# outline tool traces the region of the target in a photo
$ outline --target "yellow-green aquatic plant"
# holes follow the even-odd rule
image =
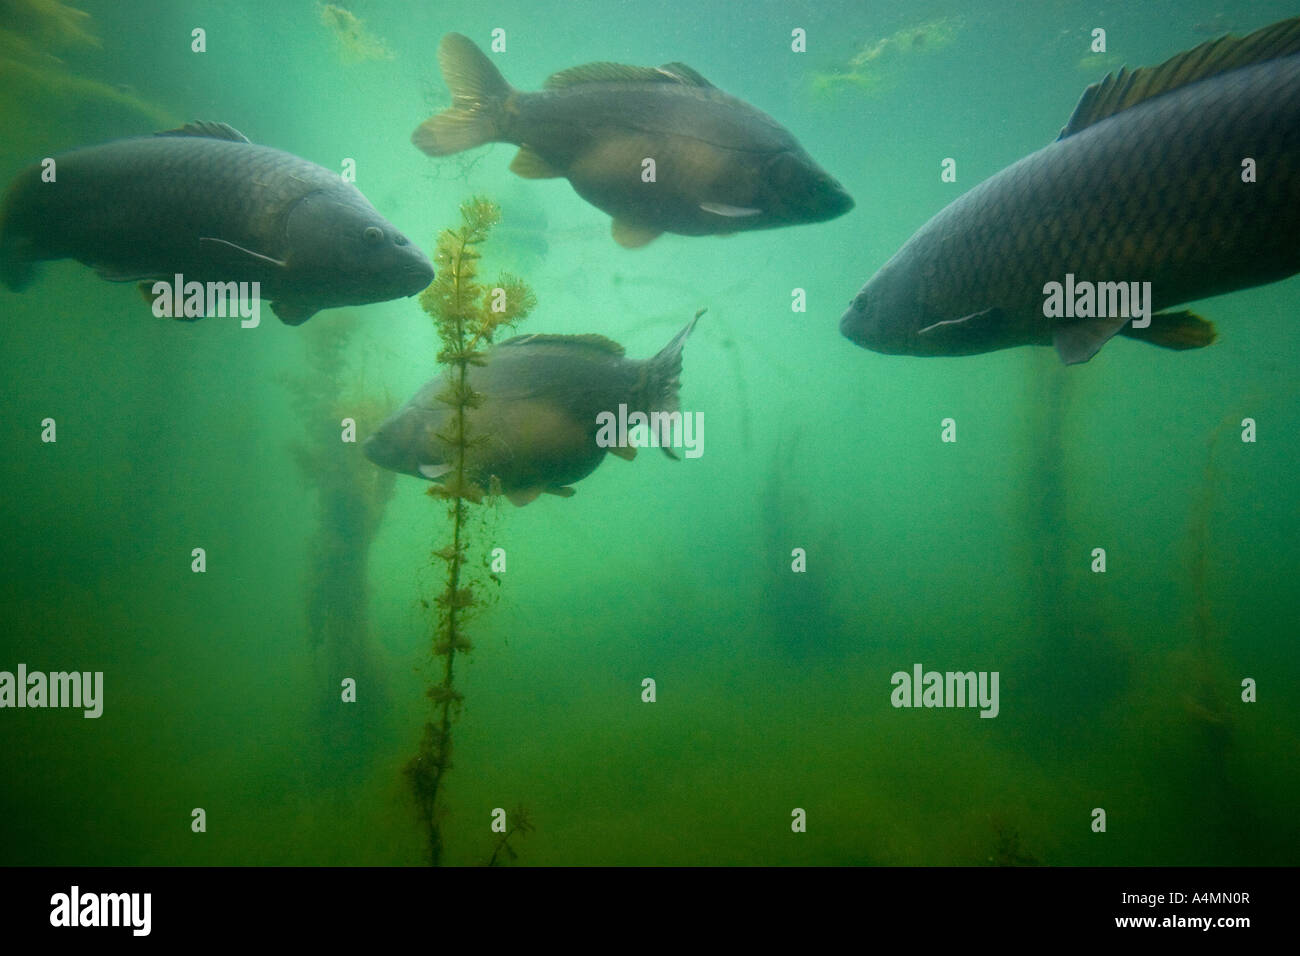
[[[469,552],[469,507],[493,492],[465,478],[465,452],[487,436],[473,434],[467,426],[466,411],[481,404],[483,397],[468,384],[468,368],[485,363],[484,347],[489,346],[498,330],[523,320],[535,305],[535,297],[524,281],[504,273],[491,288],[478,283],[480,248],[500,218],[500,208],[485,198],[474,197],[461,205],[462,226],[440,233],[434,258],[437,278],[420,296],[421,305],[434,321],[442,344],[436,361],[448,367],[449,386],[436,397],[453,409],[446,431],[435,436],[445,444],[449,469],[442,484],[430,485],[429,495],[446,501],[451,525],[450,541],[432,554],[446,564],[445,586],[435,600],[437,616],[432,639],[433,654],[443,660],[441,679],[431,685],[427,693],[433,704],[433,717],[425,726],[418,751],[406,767],[427,836],[430,864],[440,865],[443,848],[439,794],[444,775],[451,766],[451,724],[459,712],[463,696],[453,687],[456,654],[467,653],[472,646],[462,627],[468,615],[483,604],[480,581],[466,565]]]
[[[957,17],[941,17],[920,23],[887,36],[873,39],[862,44],[846,65],[833,71],[813,73],[810,80],[813,91],[818,94],[831,94],[849,90],[871,95],[878,95],[896,86],[898,77],[915,55],[944,49],[952,43],[962,28],[962,19]]]
[[[346,8],[331,3],[320,6],[320,20],[334,35],[341,60],[348,65],[369,61],[394,59],[394,55],[381,38],[371,33],[360,18]]]

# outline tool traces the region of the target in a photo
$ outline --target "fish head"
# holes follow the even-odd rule
[[[779,151],[768,158],[762,169],[757,205],[775,220],[788,223],[809,223],[830,220],[850,211],[854,206],[854,201],[841,184],[799,148]]]
[[[363,442],[362,452],[371,462],[385,469],[422,478],[431,479],[445,472],[445,454],[442,441],[435,435],[445,416],[421,401],[421,397],[431,391],[427,385],[417,396],[383,422],[381,426]]]
[[[434,278],[434,268],[425,255],[359,195],[318,190],[298,201],[287,221],[288,265],[293,272],[326,293],[333,304],[365,304],[413,295],[423,290]]]
[[[921,332],[944,318],[932,315],[919,295],[920,284],[911,280],[910,271],[891,260],[868,281],[854,298],[840,320],[840,332],[860,347],[886,354],[919,355],[937,354]]]

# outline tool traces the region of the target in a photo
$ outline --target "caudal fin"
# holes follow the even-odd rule
[[[692,332],[698,320],[706,310],[702,308],[678,334],[649,361],[650,371],[645,399],[648,410],[672,412],[681,410],[678,395],[682,365],[682,354],[685,342]]]
[[[514,91],[497,68],[473,42],[461,34],[449,33],[443,37],[438,52],[440,68],[453,97],[452,106],[422,123],[411,136],[413,144],[429,155],[440,156],[454,154],[502,138],[505,101]]]

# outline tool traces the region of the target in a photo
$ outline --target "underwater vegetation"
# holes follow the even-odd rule
[[[499,865],[498,860],[502,853],[512,861],[518,858],[518,854],[510,845],[509,840],[516,834],[525,835],[534,830],[530,813],[526,807],[521,806],[514,809],[510,814],[509,818],[510,822],[506,831],[497,842],[493,852],[487,863],[488,867]]]
[[[990,819],[996,842],[994,853],[988,857],[987,863],[996,866],[1039,866],[1043,863],[1023,846],[1019,830],[1001,815],[995,815]]]
[[[369,600],[367,565],[370,549],[395,486],[394,474],[370,467],[358,451],[358,444],[339,440],[345,418],[356,422],[358,443],[383,418],[390,402],[373,395],[351,379],[346,356],[356,327],[356,318],[349,316],[313,328],[304,335],[309,373],[285,379],[293,407],[303,426],[303,435],[290,447],[300,473],[316,494],[317,524],[308,551],[311,560],[305,606],[309,643],[324,674],[321,683],[335,689],[344,677],[354,678],[369,702],[365,713],[374,714],[383,708],[384,682],[369,647],[367,619]],[[362,727],[357,720],[339,720],[340,710],[331,698],[322,701],[321,715],[334,736],[352,738]]]
[[[484,579],[495,580],[485,564],[468,563],[472,545],[470,506],[497,494],[490,479],[486,488],[472,480],[466,470],[467,453],[488,438],[469,429],[466,412],[482,403],[483,397],[467,384],[468,367],[480,364],[498,329],[522,322],[535,305],[535,297],[525,281],[503,273],[492,288],[478,284],[480,249],[501,217],[498,205],[478,196],[461,204],[462,225],[439,234],[435,256],[437,278],[420,296],[421,305],[435,323],[442,347],[436,362],[449,367],[448,385],[436,398],[455,412],[436,437],[443,443],[449,469],[442,483],[429,486],[428,495],[446,502],[451,539],[431,554],[446,565],[445,586],[434,602],[437,614],[432,636],[432,655],[442,660],[441,676],[427,690],[434,714],[426,724],[416,753],[404,769],[414,792],[427,843],[430,865],[440,865],[443,848],[443,816],[438,799],[445,773],[452,767],[451,724],[460,713],[463,697],[453,684],[456,655],[468,653],[472,646],[463,626],[471,613],[485,604]],[[532,825],[526,816],[514,820],[515,831],[526,832],[520,824]],[[492,856],[493,861],[505,846],[509,830]]]
[[[100,127],[108,129],[139,124],[142,118],[163,127],[175,124],[170,111],[140,98],[129,91],[77,73],[55,53],[100,48],[103,42],[93,30],[89,13],[55,0],[0,0],[0,113],[6,117],[6,144],[23,143],[30,137],[45,136],[48,129]]]
[[[800,445],[805,432],[798,426],[779,437],[760,497],[763,520],[763,554],[777,558],[766,563],[760,603],[781,653],[795,660],[841,656],[852,643],[851,629],[839,611],[835,590],[828,585],[826,569],[843,565],[845,554],[834,530],[816,520],[811,498],[792,472],[791,463],[802,460]],[[791,573],[791,552],[796,546],[813,556],[812,567],[801,573]]]
[[[364,22],[349,10],[335,4],[326,4],[320,7],[320,19],[333,35],[340,59],[345,64],[350,65],[368,61],[392,60],[395,56],[382,39],[369,32],[365,27]]]
[[[958,17],[943,17],[929,20],[886,36],[866,41],[843,68],[827,72],[813,73],[811,80],[812,92],[823,95],[832,95],[852,91],[865,95],[878,95],[896,86],[900,76],[914,56],[938,51],[950,46],[961,30],[962,20]]]
[[[0,0],[0,30],[6,34],[6,45],[16,39],[25,45],[28,40],[35,41],[38,47],[78,45],[97,47],[101,46],[101,39],[89,28],[90,14],[56,0]]]

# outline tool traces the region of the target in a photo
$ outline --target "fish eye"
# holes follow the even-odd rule
[[[394,244],[398,246],[403,246],[408,244],[409,240],[405,236],[400,234],[396,234],[393,240]]]
[[[378,226],[370,226],[365,229],[363,235],[366,241],[370,243],[375,243],[383,239],[383,231]]]

